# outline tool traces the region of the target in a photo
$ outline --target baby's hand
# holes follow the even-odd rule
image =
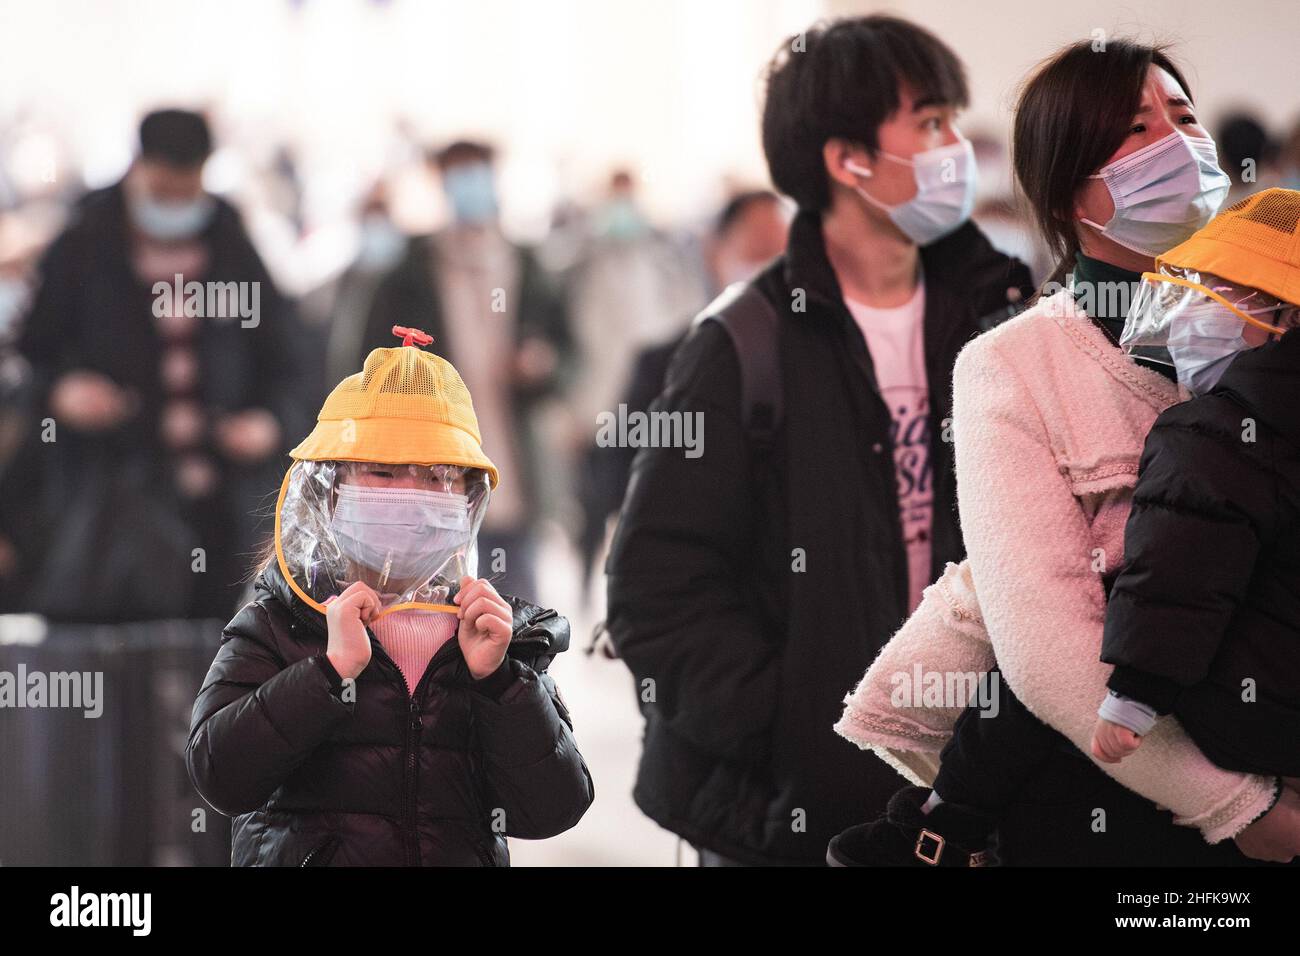
[[[1141,737],[1125,727],[1099,717],[1095,726],[1091,743],[1092,755],[1103,762],[1116,763],[1137,750],[1141,743]]]

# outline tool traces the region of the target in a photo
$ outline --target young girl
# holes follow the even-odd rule
[[[276,507],[274,551],[261,565],[255,598],[224,629],[221,646],[195,703],[186,760],[197,791],[218,811],[233,818],[233,865],[509,865],[506,837],[545,839],[576,825],[594,798],[592,781],[572,735],[569,715],[545,668],[569,643],[568,623],[554,612],[503,596],[477,575],[475,537],[499,474],[484,454],[470,396],[452,365],[415,345],[431,341],[423,332],[393,329],[406,337],[402,347],[373,350],[361,371],[340,383],[327,399],[312,433],[294,450]]]
[[[1300,290],[1300,248],[1289,234],[1300,230],[1300,191],[1272,189],[1251,196],[1157,260],[1157,273],[1147,273],[1131,310],[1122,343],[1130,353],[1158,356],[1172,364],[1194,398],[1163,412],[1148,435],[1125,537],[1125,564],[1110,591],[1101,659],[1115,665],[1093,734],[1092,754],[1111,764],[1130,757],[1164,714],[1172,713],[1209,759],[1225,769],[1284,775],[1291,788],[1300,788],[1300,568],[1300,434],[1295,413],[1300,388],[1300,308]]]

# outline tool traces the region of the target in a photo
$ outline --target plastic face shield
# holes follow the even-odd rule
[[[382,605],[380,615],[408,607],[455,613],[459,610],[451,601],[463,576],[477,575],[477,536],[490,496],[490,484],[486,471],[451,465],[431,466],[342,461],[295,461],[282,482],[275,518],[275,543],[278,563],[291,588],[307,603],[324,613],[326,602],[359,580],[378,591]]]
[[[1120,346],[1131,356],[1177,366],[1176,356],[1227,355],[1258,346],[1300,324],[1300,308],[1253,287],[1242,286],[1209,274],[1172,266],[1162,266],[1159,273],[1144,272],[1120,338]]]

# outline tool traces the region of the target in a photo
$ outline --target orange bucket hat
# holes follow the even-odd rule
[[[1300,304],[1300,191],[1271,187],[1248,197],[1225,210],[1190,238],[1156,258],[1157,271],[1163,265],[1188,269],[1217,276],[1237,284],[1261,290],[1285,302]]]
[[[485,470],[494,489],[500,480],[496,467],[483,452],[477,420],[468,390],[452,363],[419,347],[431,343],[433,338],[420,330],[394,326],[393,333],[403,337],[402,346],[374,349],[366,359],[362,371],[345,378],[328,394],[312,432],[289,453],[295,460],[337,460],[428,465],[449,464]]]

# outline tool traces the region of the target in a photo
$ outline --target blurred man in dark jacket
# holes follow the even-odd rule
[[[782,252],[788,239],[789,217],[778,196],[767,190],[742,191],[729,199],[719,214],[703,251],[711,298],[733,283],[751,280],[765,265]],[[579,494],[583,520],[578,539],[585,589],[595,557],[606,540],[608,518],[620,508],[637,448],[631,447],[602,447],[595,445],[588,449],[581,464]],[[630,413],[646,412],[662,390],[671,357],[686,335],[686,330],[638,352],[620,400]]]
[[[431,349],[455,364],[470,391],[487,440],[485,451],[517,480],[498,488],[479,540],[481,566],[502,590],[534,600],[534,531],[543,499],[542,453],[536,435],[536,416],[541,400],[558,393],[571,363],[572,344],[563,297],[531,249],[512,243],[499,228],[492,147],[482,143],[458,140],[432,156],[454,218],[448,228],[410,240],[402,261],[376,288],[361,352],[393,345],[392,325],[415,326],[434,336]]]
[[[146,115],[140,127],[139,154],[122,181],[85,197],[40,266],[40,284],[18,345],[34,369],[37,417],[25,454],[32,467],[15,469],[27,486],[20,497],[28,504],[15,535],[26,582],[25,608],[63,619],[113,621],[187,615],[228,616],[236,602],[243,569],[256,542],[254,511],[274,483],[284,435],[300,431],[304,404],[296,397],[290,308],[271,280],[232,206],[202,189],[202,170],[212,146],[207,123],[196,113],[167,109]]]

